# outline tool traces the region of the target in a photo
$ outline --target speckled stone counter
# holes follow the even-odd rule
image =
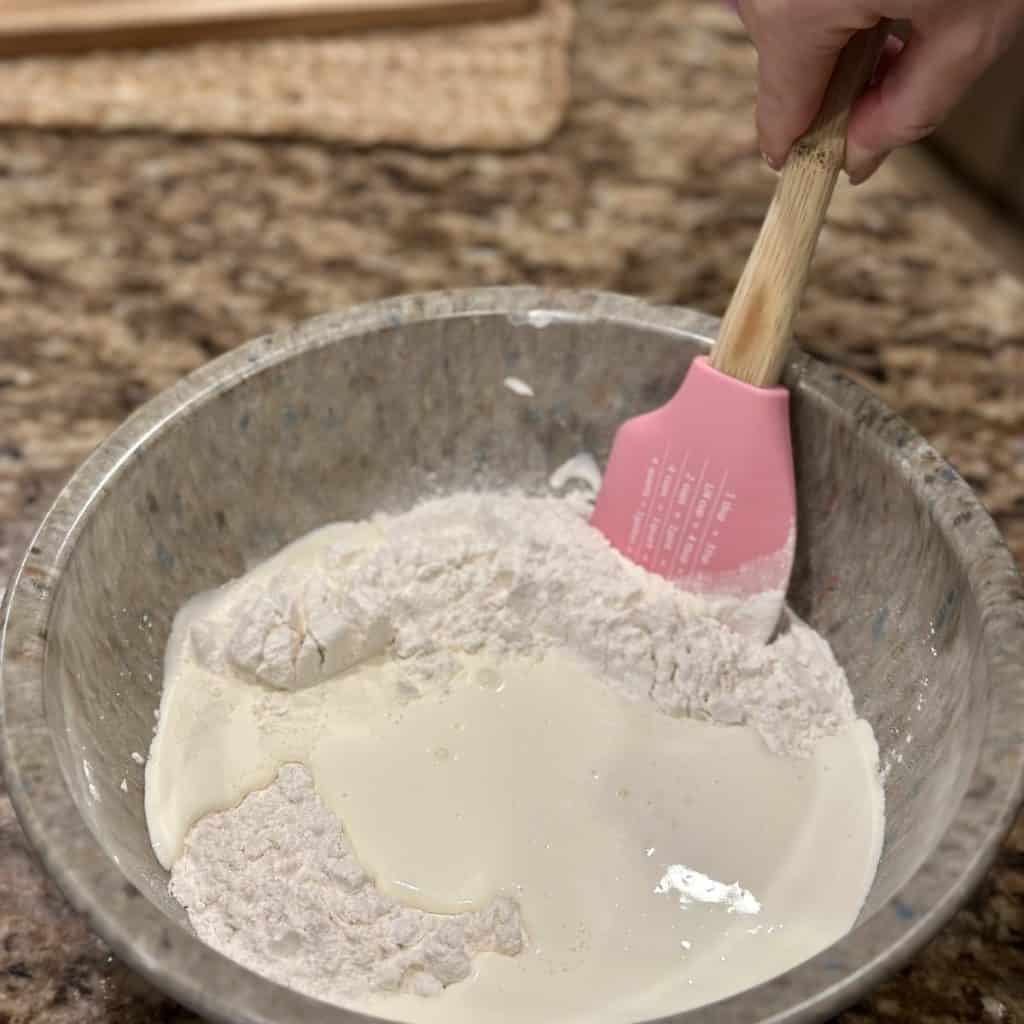
[[[359,151],[296,141],[268,143],[77,133],[0,131],[0,577],[5,576],[53,494],[81,458],[139,403],[210,357],[267,330],[309,315],[402,291],[518,282],[604,288],[721,313],[758,226],[774,181],[758,158],[751,122],[753,58],[738,26],[718,3],[586,0],[580,7],[570,118],[556,140],[543,150],[517,155],[430,156],[394,149]],[[983,494],[1021,558],[1024,552],[1024,289],[896,165],[861,190],[840,190],[799,326],[805,345],[877,390],[937,444]],[[0,1024],[194,1020],[114,960],[35,866],[0,788]],[[991,875],[973,901],[918,959],[868,1001],[842,1015],[843,1024],[889,1021],[1024,1021],[1024,824],[1019,823]]]

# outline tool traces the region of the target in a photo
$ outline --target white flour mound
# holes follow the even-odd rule
[[[171,892],[186,908],[198,936],[217,950],[270,979],[328,1001],[341,1002],[373,992],[401,991],[430,996],[470,975],[473,955],[487,950],[513,956],[521,950],[522,936],[517,907],[501,897],[479,912],[439,916],[403,907],[379,892],[357,862],[336,819],[317,797],[310,772],[300,765],[284,765],[271,787],[250,794],[236,809],[206,816],[190,832],[185,853],[172,868]]]
[[[323,682],[345,686],[344,672],[372,657],[389,656],[401,666],[404,699],[446,690],[460,669],[460,653],[541,657],[550,648],[567,647],[589,662],[599,680],[632,700],[650,699],[663,713],[755,727],[773,752],[799,756],[856,718],[851,693],[826,641],[792,615],[769,647],[747,638],[720,621],[713,605],[628,562],[586,521],[586,501],[501,494],[461,494],[425,502],[404,515],[329,527],[213,595],[188,632],[189,656],[211,671],[281,690],[296,690]],[[251,794],[236,808],[206,817],[192,829],[172,874],[172,889],[202,940],[262,974],[315,996],[338,1002],[386,990],[431,994],[469,975],[472,957],[483,950],[515,955],[521,947],[522,931],[516,903],[499,899],[479,913],[441,917],[398,905],[380,893],[358,864],[335,817],[320,802],[306,768],[288,764],[269,788]]]
[[[806,755],[817,738],[832,733],[855,718],[851,691],[825,640],[790,614],[780,637],[768,647],[732,631],[712,602],[684,592],[626,560],[581,516],[578,502],[500,494],[461,494],[425,502],[402,516],[376,518],[368,537],[345,525],[326,528],[324,554],[312,565],[239,581],[225,592],[218,612],[191,628],[194,656],[205,667],[283,689],[300,689],[334,677],[371,657],[389,652],[404,666],[409,697],[447,685],[459,670],[458,653],[540,655],[552,646],[567,646],[587,660],[606,684],[634,700],[649,697],[665,713],[754,726],[774,753]]]

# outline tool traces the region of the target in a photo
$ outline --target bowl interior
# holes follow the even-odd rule
[[[82,520],[56,591],[46,644],[45,705],[50,732],[72,797],[99,844],[147,899],[180,923],[184,915],[166,893],[166,877],[149,848],[143,812],[143,769],[134,755],[148,752],[161,686],[163,652],[173,615],[190,596],[235,576],[288,541],[323,523],[409,507],[425,493],[504,484],[540,491],[554,468],[581,449],[605,457],[619,421],[667,400],[703,342],[698,332],[636,321],[506,315],[468,310],[442,320],[374,325],[344,338],[322,325],[310,333],[257,341],[229,375],[207,388],[150,439],[132,447]],[[863,917],[877,914],[936,846],[961,802],[984,732],[990,697],[977,605],[960,560],[903,467],[902,455],[881,442],[873,425],[837,405],[825,372],[796,370],[791,381],[800,503],[799,552],[791,599],[797,611],[827,636],[849,676],[860,712],[872,722],[880,744],[887,803],[886,849]],[[511,375],[531,385],[534,398],[519,396],[502,384]]]

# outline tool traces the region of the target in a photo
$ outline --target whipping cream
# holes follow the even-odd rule
[[[170,645],[159,725],[147,767],[146,810],[153,845],[202,938],[262,973],[322,998],[409,1021],[617,1021],[663,1015],[724,997],[788,969],[835,941],[852,926],[871,885],[880,849],[884,813],[871,727],[856,718],[845,680],[824,642],[795,619],[769,649],[749,642],[713,618],[707,607],[624,561],[563,502],[493,495],[443,499],[403,517],[321,530],[229,587],[190,603],[177,618]],[[320,840],[287,846],[301,821],[336,822],[328,857]],[[283,835],[256,811],[258,804],[302,811]],[[316,908],[333,902],[352,921],[340,940]],[[363,879],[344,891],[324,866],[341,862]],[[310,785],[279,774],[282,765],[303,765]],[[266,856],[287,847],[286,870]]]

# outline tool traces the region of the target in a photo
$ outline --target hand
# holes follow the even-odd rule
[[[893,148],[917,141],[932,132],[971,84],[1007,48],[1024,21],[1024,0],[738,0],[737,7],[759,53],[758,133],[765,158],[775,169],[781,167],[793,143],[809,126],[818,109],[839,53],[855,32],[876,25],[883,17],[910,25],[902,40],[891,37],[872,84],[852,109],[848,132],[846,170],[854,184],[871,176]]]

